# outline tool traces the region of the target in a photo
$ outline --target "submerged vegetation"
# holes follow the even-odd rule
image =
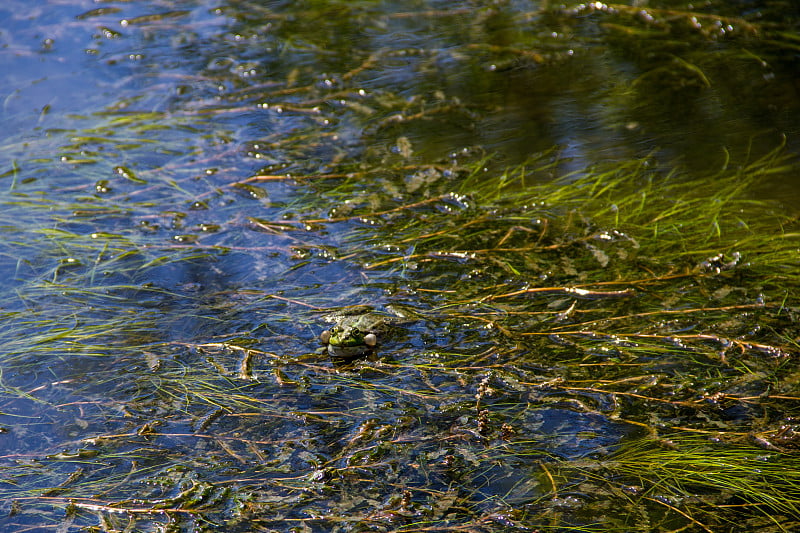
[[[790,15],[774,20],[769,1],[757,15],[725,12],[724,2],[698,10],[676,2],[644,8],[594,2],[566,7],[419,3],[399,13],[370,2],[310,2],[274,8],[239,0],[200,9],[191,2],[132,2],[73,15],[73,26],[98,32],[92,50],[113,73],[126,57],[134,64],[124,91],[103,109],[62,116],[63,124],[4,138],[0,151],[10,162],[1,177],[0,305],[0,530],[115,531],[791,531],[800,527],[800,323],[800,214],[788,195],[797,184],[796,140],[785,134],[798,110],[786,102],[772,125],[691,149],[692,142],[715,131],[719,118],[684,142],[675,109],[697,117],[756,106],[764,86],[786,92],[798,49]],[[332,360],[318,345],[327,312],[352,305],[398,310],[407,318],[379,343],[377,352],[346,362]],[[739,67],[749,75],[745,103],[726,91],[721,79]],[[586,105],[587,123],[544,117],[550,106],[569,116],[576,102]],[[617,145],[589,139],[598,125],[619,135]],[[639,138],[661,120],[668,132],[651,143]],[[602,100],[583,99],[600,80]],[[554,123],[575,130],[560,138]]]
[[[67,516],[35,515],[112,530],[144,527],[151,521],[175,527],[269,530],[288,526],[301,530],[622,530],[750,528],[793,529],[800,505],[797,406],[798,307],[791,297],[798,283],[798,220],[771,202],[756,202],[738,192],[766,174],[792,169],[777,151],[747,165],[706,178],[667,181],[644,160],[530,186],[522,182],[557,163],[550,154],[499,175],[486,170],[487,161],[455,162],[439,171],[452,174],[462,190],[387,209],[365,207],[325,223],[308,219],[292,224],[261,220],[254,230],[308,236],[308,226],[344,226],[334,259],[329,245],[306,246],[304,254],[327,256],[326,265],[352,264],[367,285],[342,294],[344,302],[365,303],[365,292],[384,302],[412,305],[420,317],[387,343],[380,356],[341,367],[314,348],[322,324],[317,308],[341,301],[298,284],[270,293],[250,288],[163,286],[134,282],[153,270],[207,264],[217,269],[231,251],[198,249],[160,261],[122,236],[85,239],[65,232],[43,236],[73,258],[18,290],[26,309],[5,313],[3,413],[21,418],[4,427],[17,439],[0,495],[12,504],[10,520],[25,520],[51,506],[65,508]],[[55,424],[60,430],[46,442],[24,440]],[[345,193],[360,180],[357,172],[327,193]],[[714,194],[695,196],[711,182]],[[97,284],[99,275],[118,282]]]

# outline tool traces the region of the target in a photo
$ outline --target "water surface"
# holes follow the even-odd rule
[[[546,2],[489,2],[18,1],[0,7],[0,56],[3,129],[0,133],[0,310],[2,314],[0,419],[2,529],[254,530],[339,531],[391,530],[646,530],[652,523],[663,529],[761,527],[765,512],[734,509],[751,495],[729,490],[721,474],[756,460],[791,469],[796,461],[797,249],[798,151],[797,10],[777,2],[711,3],[701,9],[679,2],[550,5]],[[414,314],[370,357],[341,366],[316,350],[326,311],[353,304],[406,307]],[[671,445],[700,462],[729,453],[731,465],[707,478],[658,483],[624,451],[669,450]],[[789,485],[785,507],[766,508],[789,525],[798,521],[796,485]],[[621,516],[604,516],[606,506],[622,509]]]

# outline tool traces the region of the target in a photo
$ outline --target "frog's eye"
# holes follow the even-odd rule
[[[377,338],[375,334],[371,333],[370,333],[364,336],[364,344],[370,347],[374,347],[377,343]]]
[[[328,344],[330,340],[331,336],[331,331],[329,330],[324,330],[319,336],[320,341],[324,344]]]

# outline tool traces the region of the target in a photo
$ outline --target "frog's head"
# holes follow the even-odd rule
[[[324,331],[320,335],[320,340],[322,344],[327,345],[330,355],[338,357],[350,357],[363,354],[373,349],[377,343],[377,338],[374,333],[366,332],[354,326],[344,326],[336,325]]]

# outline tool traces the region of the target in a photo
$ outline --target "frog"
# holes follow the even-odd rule
[[[355,305],[340,310],[325,316],[324,320],[333,323],[332,327],[323,331],[319,337],[320,341],[330,357],[337,359],[349,359],[367,355],[374,353],[377,346],[383,342],[390,334],[395,325],[403,322],[403,317],[393,309],[389,309],[396,315],[390,315],[376,311],[371,306],[363,305]]]

